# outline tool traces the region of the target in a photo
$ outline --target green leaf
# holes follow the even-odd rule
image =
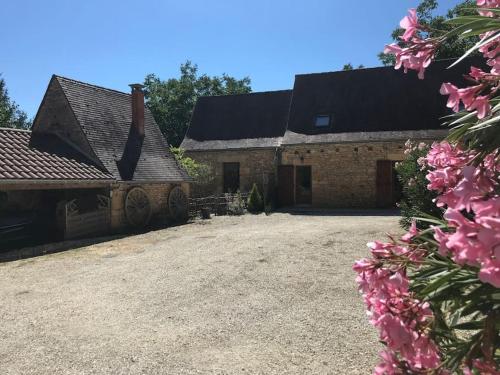
[[[484,320],[479,320],[481,321],[473,321],[462,323],[457,324],[451,327],[454,329],[463,330],[476,330],[480,329],[484,327]]]
[[[491,36],[487,38],[483,38],[458,59],[451,65],[449,67],[450,69],[459,63],[469,55],[476,50],[481,47],[489,43],[497,38],[500,34],[500,32],[497,31]],[[492,30],[497,30],[496,28]]]
[[[439,225],[446,225],[446,222],[443,220],[441,220],[433,218],[417,217],[412,218],[418,221],[422,221],[432,223]]]
[[[434,291],[435,291],[460,272],[460,269],[456,269],[450,272],[446,272],[443,276],[438,278],[432,282],[425,288],[420,292],[420,294],[425,295],[427,295]]]

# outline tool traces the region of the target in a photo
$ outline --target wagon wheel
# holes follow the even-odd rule
[[[186,195],[182,189],[178,185],[171,190],[169,195],[168,202],[170,214],[174,221],[178,222],[182,222],[187,220],[188,216],[188,199]]]
[[[142,188],[137,187],[130,190],[126,196],[125,207],[125,211],[128,222],[133,226],[139,228],[143,227],[147,225],[150,219],[152,213],[152,209],[150,199],[148,195]]]

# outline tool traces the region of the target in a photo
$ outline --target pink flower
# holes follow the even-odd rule
[[[491,66],[491,70],[490,73],[496,75],[500,75],[500,58],[498,57],[487,60],[487,65]]]
[[[416,13],[416,9],[413,8],[409,10],[409,14],[403,18],[400,22],[400,27],[406,30],[402,38],[403,40],[407,42],[411,40],[411,39],[417,31],[420,26],[418,23],[418,21]]]
[[[465,88],[458,90],[459,95],[464,105],[467,109],[473,104],[476,99],[475,100],[475,95],[477,94],[478,90],[480,90],[481,86],[474,86]]]
[[[381,363],[378,364],[374,370],[373,375],[403,375],[404,373],[403,369],[401,369],[401,365],[393,351],[385,350],[379,354],[382,359]]]
[[[478,372],[482,375],[500,375],[500,371],[497,369],[495,364],[493,363],[486,362],[483,360],[474,359],[472,365],[473,369],[478,370]],[[474,373],[470,369],[466,367],[463,371],[464,371],[464,375],[474,375]]]
[[[486,73],[480,69],[472,66],[471,68],[471,72],[468,74],[472,77],[477,80],[480,80],[487,76],[487,73]]]
[[[402,236],[401,240],[404,242],[405,242],[409,243],[413,237],[415,237],[419,233],[416,225],[416,221],[414,220],[413,220],[410,227],[409,232]]]
[[[403,347],[412,344],[413,340],[412,332],[410,330],[403,322],[401,319],[394,315],[389,313],[385,313],[374,323],[380,330],[380,336],[381,340],[385,342],[391,349],[395,350],[399,350]]]
[[[500,6],[500,1],[498,0],[477,0],[477,6],[480,8],[499,8]],[[487,17],[494,17],[495,15],[493,12],[479,9],[478,12],[481,15]]]
[[[423,142],[420,142],[418,145],[418,150],[423,151],[427,146],[427,144]]]
[[[439,254],[443,256],[447,256],[449,252],[450,251],[446,245],[448,241],[449,237],[449,234],[444,232],[438,227],[432,226],[432,228],[434,231],[434,237],[437,242],[438,240],[439,246]]]
[[[443,83],[441,87],[440,92],[442,95],[449,95],[448,101],[447,103],[447,107],[452,109],[455,113],[459,111],[460,100],[460,96],[458,92],[458,88],[452,84],[450,83]]]
[[[477,116],[480,120],[487,116],[491,113],[491,107],[489,101],[489,97],[486,95],[482,95],[484,96],[479,96],[473,100],[473,101],[468,107],[469,110],[472,110],[477,109]]]
[[[414,37],[412,40],[412,48],[402,48],[395,43],[386,46],[383,53],[395,55],[396,59],[395,69],[399,69],[403,66],[405,73],[410,69],[418,71],[418,77],[423,80],[425,70],[433,60],[437,46],[436,41],[429,39],[425,39],[425,40]]]
[[[500,259],[486,259],[482,264],[478,275],[480,280],[485,283],[489,283],[497,288],[500,288]]]

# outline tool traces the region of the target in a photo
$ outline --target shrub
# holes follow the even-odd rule
[[[401,22],[401,27],[406,29],[401,45],[388,45],[386,51],[396,55],[396,68],[418,70],[419,78],[424,79],[424,72],[435,56],[436,51],[449,39],[455,37],[466,38],[479,35],[481,41],[465,54],[478,50],[486,60],[487,71],[472,66],[469,74],[463,77],[469,86],[459,88],[450,82],[443,82],[440,92],[448,97],[447,106],[455,112],[445,123],[452,128],[445,141],[433,143],[426,156],[418,164],[427,169],[427,189],[436,192],[435,205],[446,211],[434,219],[429,212],[416,220],[434,224],[421,231],[414,222],[407,233],[400,238],[389,236],[389,242],[370,241],[371,257],[355,262],[354,269],[358,274],[357,281],[370,317],[370,323],[378,329],[380,340],[386,347],[381,356],[382,362],[373,370],[376,375],[403,374],[431,374],[438,375],[461,374],[500,374],[500,236],[500,108],[499,29],[500,0],[477,0],[479,15],[452,19],[450,31],[441,36],[429,36],[429,29],[418,21],[415,8]]]
[[[207,185],[213,181],[214,175],[211,167],[205,164],[198,162],[191,158],[184,155],[185,150],[179,148],[171,147],[170,150],[176,159],[178,163],[188,174],[192,178],[196,184],[201,185]]]
[[[257,185],[254,183],[248,198],[247,207],[248,207],[248,211],[252,213],[257,213],[262,212],[263,208],[263,202],[261,194],[259,192]]]
[[[271,203],[267,203],[266,205],[265,203],[264,211],[266,215],[271,215],[271,214],[273,210],[273,205]]]
[[[239,191],[231,198],[231,195],[227,195],[228,199],[231,199],[228,204],[228,208],[227,208],[229,216],[230,215],[237,215],[235,216],[243,215],[245,212],[245,203]]]
[[[416,145],[408,140],[405,151],[406,159],[396,165],[396,171],[402,187],[402,198],[398,204],[401,210],[402,217],[400,223],[403,228],[408,229],[414,217],[421,217],[423,213],[430,214],[437,217],[442,217],[442,211],[437,207],[433,201],[437,195],[435,191],[428,190],[427,186],[429,182],[426,178],[428,171],[427,165],[423,162],[429,150],[429,146],[423,142]],[[429,224],[420,220],[417,224],[422,229],[427,228]]]

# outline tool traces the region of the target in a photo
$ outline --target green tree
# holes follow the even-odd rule
[[[247,207],[249,212],[254,213],[261,213],[264,208],[264,203],[261,195],[258,189],[257,184],[254,183],[249,195],[247,199]]]
[[[196,183],[202,185],[208,184],[212,181],[214,177],[212,169],[207,164],[200,163],[189,157],[185,155],[185,150],[181,148],[174,147],[170,147],[170,150],[180,165],[194,181]]]
[[[416,9],[419,21],[422,25],[426,26],[429,30],[424,36],[431,37],[437,36],[443,33],[451,30],[453,26],[445,23],[446,20],[454,18],[458,16],[476,15],[476,0],[467,0],[463,1],[451,9],[444,15],[435,15],[434,13],[438,6],[438,0],[422,0]],[[441,45],[436,54],[436,59],[455,58],[461,56],[477,42],[478,38],[473,38],[459,39],[457,36],[449,39]],[[381,52],[377,55],[383,65],[387,66],[396,64],[394,55]],[[405,31],[399,27],[392,31],[391,37],[393,41],[403,46],[403,44],[400,38]]]
[[[161,80],[156,74],[148,74],[145,79],[145,95],[147,104],[160,128],[171,146],[178,147],[183,139],[189,124],[194,106],[199,97],[206,96],[251,93],[250,78],[237,79],[226,74],[219,76],[210,76],[198,73],[198,66],[187,60],[180,68],[180,77]]]
[[[346,65],[345,63],[342,69],[343,71],[347,71],[354,70],[355,68],[353,66],[351,63],[347,63]],[[360,69],[362,69],[366,67],[362,64],[360,64],[356,69]]]
[[[406,144],[405,159],[401,162],[397,163],[396,168],[397,175],[402,187],[402,194],[401,199],[398,203],[401,210],[401,218],[400,223],[403,228],[408,229],[415,217],[421,217],[429,214],[435,217],[442,218],[443,210],[437,207],[433,200],[437,197],[436,192],[426,189],[429,181],[425,178],[429,171],[426,165],[422,161],[429,151],[429,145],[422,143],[416,144],[409,141]],[[422,230],[429,226],[429,222],[419,221],[416,223]]]
[[[28,115],[23,111],[19,107],[15,102],[10,99],[6,85],[5,81],[0,75],[0,127],[18,128],[23,129],[27,129],[31,128],[32,122],[28,119]]]

